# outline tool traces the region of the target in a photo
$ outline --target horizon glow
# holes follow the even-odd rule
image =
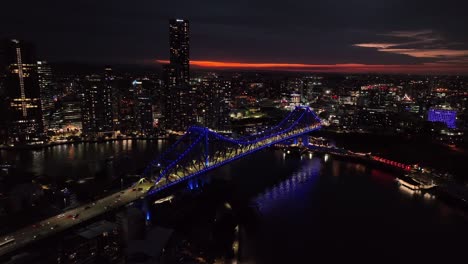
[[[258,62],[236,62],[220,61],[198,60],[191,60],[190,65],[196,68],[219,69],[269,70],[292,71],[327,72],[339,72],[362,73],[372,72],[385,73],[453,73],[451,74],[461,73],[465,74],[468,73],[468,65],[464,65],[447,63],[434,63],[412,64],[404,64],[400,65],[394,64],[390,65],[378,64],[365,64],[353,63],[331,64],[317,64],[295,63],[280,63]],[[157,63],[164,64],[169,63],[169,60],[156,60]]]

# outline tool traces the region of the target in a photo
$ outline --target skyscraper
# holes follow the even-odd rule
[[[188,20],[178,19],[170,19],[169,24],[170,64],[164,66],[164,95],[165,101],[162,108],[163,118],[163,127],[168,130],[181,131],[186,130],[188,126],[192,125],[194,122],[193,95],[193,91],[190,85],[189,60],[189,24]]]
[[[29,43],[13,39],[14,40],[8,40],[3,43],[4,64],[7,70],[4,84],[5,88],[5,100],[7,104],[8,134],[9,142],[14,144],[38,142],[44,134],[40,95],[40,90],[37,71],[37,66],[34,54],[33,46]]]
[[[101,135],[105,133],[113,133],[112,94],[112,89],[100,76],[96,75],[88,76],[84,85],[84,94],[82,107],[83,129],[83,133],[90,135]]]
[[[51,116],[54,109],[54,89],[55,89],[52,76],[52,71],[50,65],[45,61],[37,61],[38,82],[39,81],[41,103],[43,119],[44,127],[46,132],[50,127]]]
[[[181,68],[178,72],[178,78],[180,83],[188,84],[190,80],[189,65],[189,21],[182,19],[171,19],[169,23],[169,31],[170,53],[170,64],[175,65]]]
[[[230,110],[229,105],[231,100],[230,95],[231,85],[231,81],[225,80],[221,77],[213,75],[201,81],[201,86],[198,91],[199,97],[201,102],[198,106],[201,110],[201,114],[202,118],[201,122],[204,126],[221,131],[225,131],[229,129],[229,114]]]
[[[143,86],[144,82],[136,80],[131,84],[133,84],[136,97],[136,107],[135,111],[136,115],[136,127],[140,133],[147,135],[151,134],[153,131],[153,115],[152,102],[149,91]]]
[[[180,68],[175,65],[169,64],[164,66],[164,80],[165,84],[164,95],[165,100],[163,106],[164,128],[175,131],[184,131],[195,122],[194,117],[194,110],[193,103],[194,97],[192,87],[187,84],[178,82],[178,76]]]

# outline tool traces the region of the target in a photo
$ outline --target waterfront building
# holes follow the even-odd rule
[[[169,23],[170,61],[170,63],[164,66],[163,72],[164,86],[163,96],[166,99],[162,106],[163,122],[163,128],[167,130],[176,131],[185,131],[189,126],[194,124],[195,120],[193,99],[194,91],[189,83],[190,78],[189,69],[189,24],[188,20],[178,19],[171,19]]]
[[[457,112],[456,110],[448,109],[434,108],[430,108],[428,112],[427,120],[431,122],[441,122],[445,124],[448,128],[456,128],[456,120]]]
[[[41,103],[41,98],[37,67],[33,45],[27,42],[12,39],[4,42],[2,46],[3,52],[3,63],[6,67],[6,73],[4,85],[5,93],[4,91],[6,105],[8,134],[8,141],[12,144],[22,144],[41,143],[44,131]]]
[[[37,69],[39,85],[40,89],[40,93],[42,112],[44,126],[44,130],[47,131],[50,129],[50,126],[52,115],[54,108],[55,85],[54,84],[52,70],[50,64],[46,61],[37,61]]]
[[[113,133],[112,94],[112,89],[103,78],[98,75],[87,76],[84,84],[82,108],[83,132],[87,135],[98,135],[111,134]]]

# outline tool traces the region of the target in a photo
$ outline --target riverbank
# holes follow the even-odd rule
[[[50,142],[42,144],[30,145],[20,145],[14,146],[0,145],[0,150],[9,150],[13,151],[20,150],[35,150],[47,148],[56,146],[65,145],[73,145],[85,143],[102,143],[119,141],[132,140],[169,140],[172,138],[167,136],[165,137],[123,137],[119,138],[101,139],[82,140],[78,140],[58,142]]]
[[[327,131],[317,131],[313,136],[320,136],[328,139],[332,145],[342,148],[349,149],[357,152],[368,153],[370,152],[376,155],[399,161],[406,164],[418,164],[422,167],[431,167],[439,171],[446,171],[455,176],[455,180],[461,183],[468,183],[468,174],[465,173],[468,171],[468,149],[450,146],[415,137],[391,136],[369,134],[349,133],[338,133]]]

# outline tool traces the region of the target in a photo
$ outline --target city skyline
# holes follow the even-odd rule
[[[53,61],[75,61],[88,63],[154,65],[160,60],[168,60],[167,22],[168,18],[183,18],[191,21],[191,56],[193,66],[212,69],[265,69],[328,72],[445,73],[468,74],[468,55],[467,38],[461,25],[468,23],[462,11],[465,4],[448,1],[442,5],[435,1],[425,1],[424,5],[396,0],[388,1],[362,1],[354,3],[322,1],[315,3],[295,1],[285,6],[277,2],[263,2],[249,3],[245,1],[217,3],[209,0],[199,3],[182,2],[177,4],[142,2],[128,10],[123,1],[113,1],[111,7],[104,2],[94,3],[87,1],[74,4],[72,13],[68,11],[68,6],[45,3],[27,3],[41,12],[25,10],[24,20],[20,21],[9,14],[0,19],[4,27],[0,33],[1,37],[25,39],[36,43],[42,59]],[[16,3],[7,3],[7,10],[20,8]],[[53,15],[55,20],[49,21],[39,18]]]
[[[386,262],[456,263],[465,258],[468,203],[468,38],[461,25],[468,24],[467,5],[449,1],[358,0],[276,1],[217,1],[211,0],[166,2],[113,0],[67,2],[26,0],[6,3],[6,14],[0,17],[0,195],[0,263],[302,263],[306,260],[330,263],[356,262],[373,264],[384,255]]]

